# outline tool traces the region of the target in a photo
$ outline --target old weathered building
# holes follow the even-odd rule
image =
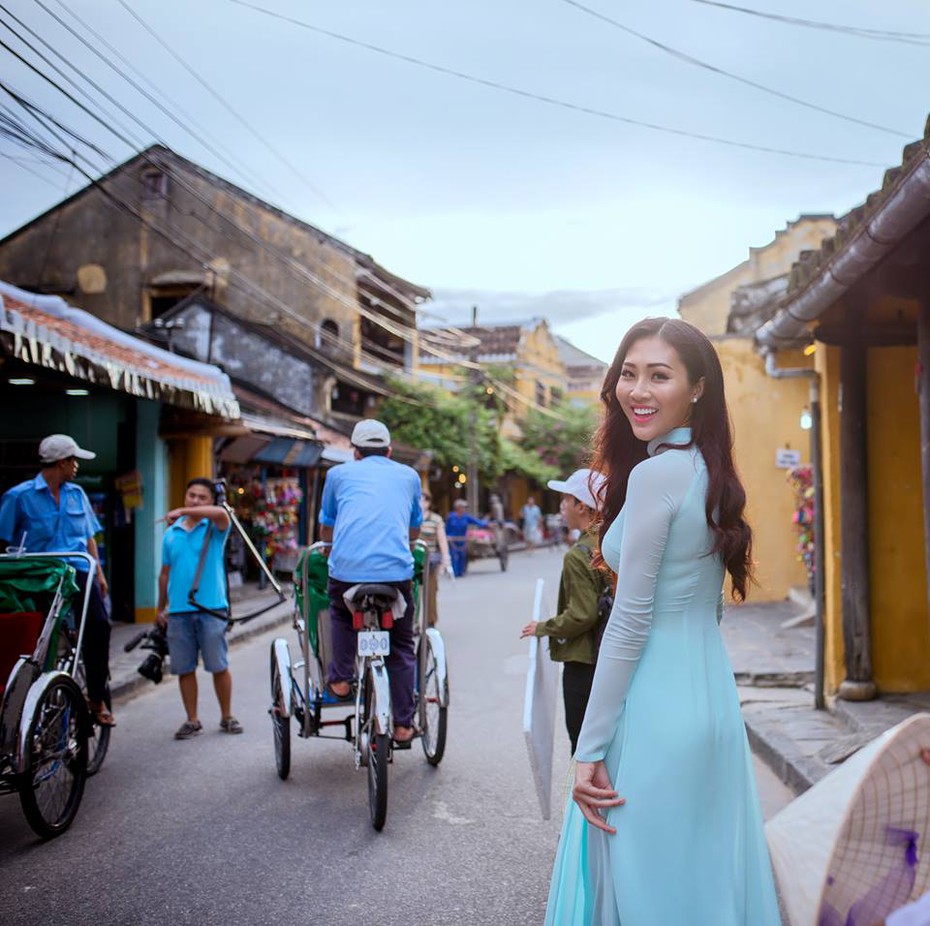
[[[416,310],[429,293],[379,266],[373,259],[328,234],[280,210],[160,145],[147,149],[0,241],[0,277],[31,291],[64,296],[98,317],[128,332],[144,328],[172,348],[176,325],[168,315],[178,303],[197,292],[234,317],[264,327],[299,343],[311,363],[317,358],[335,410],[350,419],[364,415],[370,394],[360,395],[357,382],[340,385],[338,370],[362,370],[379,375],[386,370],[409,369],[416,363]],[[317,413],[330,411],[329,396],[318,395]],[[354,406],[343,398],[354,393],[358,399]]]

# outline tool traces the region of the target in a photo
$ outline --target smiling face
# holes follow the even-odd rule
[[[631,345],[623,362],[616,388],[616,397],[631,426],[633,433],[639,440],[647,442],[672,430],[689,424],[693,398],[699,401],[703,390],[703,378],[696,383],[690,383],[687,370],[675,349],[657,336],[642,337]]]

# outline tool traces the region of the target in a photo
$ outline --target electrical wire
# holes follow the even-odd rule
[[[129,5],[125,0],[116,0],[154,40],[191,75],[202,87],[281,163],[285,165],[302,183],[325,203],[336,211],[341,211],[306,175],[268,141],[267,137],[258,131],[236,110],[195,70],[137,13]]]
[[[632,28],[575,0],[562,0],[563,3],[612,26],[640,40],[681,61],[727,78],[778,98],[827,115],[852,123],[871,128],[884,133],[910,139],[910,134],[836,111],[802,99],[764,85],[721,68],[672,47]]]
[[[80,71],[32,30],[14,16],[12,17],[37,38],[82,77],[99,93],[123,113],[131,118],[144,131],[166,147],[169,147],[161,138],[134,113],[130,111],[105,90]],[[99,57],[120,76],[128,82],[131,86],[157,105],[156,101],[110,61],[82,37],[78,35],[42,4],[40,0],[35,2],[44,9],[95,54]],[[8,25],[4,24],[22,42],[65,79],[88,99],[99,107],[99,103],[93,100],[89,95],[32,45]],[[145,146],[136,137],[134,139],[125,127],[113,118],[111,114],[107,113],[108,119],[114,122],[121,130],[123,134],[114,133],[126,146],[140,148]],[[404,304],[410,303],[407,297],[379,278],[377,282],[380,288],[388,292]],[[201,202],[217,214],[229,220],[229,217],[218,212],[207,199],[200,195]],[[394,307],[384,304],[385,308],[394,313],[400,321],[407,321]],[[334,274],[339,282],[349,282],[354,288],[356,285],[356,279],[349,281],[343,277]],[[112,132],[112,125],[98,118],[97,121]],[[380,315],[372,315],[371,318],[384,326]],[[253,240],[260,245],[267,245],[264,239],[260,240],[253,235]],[[318,277],[311,281],[325,286]],[[188,186],[188,190],[195,195],[199,195],[193,188]],[[0,8],[12,16],[1,3]],[[194,135],[197,140],[202,142],[198,136]],[[335,294],[335,291],[331,290],[331,294]],[[179,122],[182,128],[186,128]]]
[[[90,174],[77,164],[77,154],[70,158],[57,152],[55,156],[77,168],[83,175],[106,194],[108,198],[122,206],[127,212],[180,250],[201,263],[204,268],[209,268],[212,256],[195,253],[197,242],[180,235],[178,229],[173,229],[171,234],[162,231],[127,204],[111,194]],[[230,270],[230,275],[238,280],[240,287],[252,290],[258,297],[298,322],[322,335],[329,333],[319,329],[288,306],[238,271]],[[358,302],[349,299],[317,278],[304,267],[296,264],[296,269],[330,292],[329,293],[378,325],[396,334],[412,344],[414,340],[408,331],[385,324],[384,318],[372,312],[366,312]],[[109,124],[78,101],[58,84],[4,43],[0,42],[33,71],[50,83],[63,95],[125,143],[130,143]],[[307,350],[326,366],[335,367],[345,379],[367,389],[371,384],[359,379],[347,368],[334,363],[331,357],[319,354],[304,345]],[[1,87],[35,118],[40,109],[0,83]],[[427,353],[433,353],[456,363],[456,365],[481,369],[480,365],[465,361],[448,353],[427,349]],[[510,393],[514,398],[533,407],[537,407],[518,393],[508,388],[505,384],[492,380],[502,391]],[[240,225],[238,229],[250,236],[257,244],[268,247],[266,243]],[[288,256],[278,252],[278,256],[284,258],[288,266],[295,268],[295,262]],[[47,144],[36,145],[47,154],[50,150]],[[179,237],[186,240],[185,247],[181,247],[178,242]],[[416,380],[416,375],[403,371],[402,375],[409,376]],[[97,146],[90,146],[96,151],[107,157]],[[229,217],[213,209],[217,214],[230,221]],[[61,124],[44,114],[47,119],[59,125]],[[381,358],[375,357],[375,361],[381,366]],[[64,144],[64,139],[58,136],[60,142]],[[394,369],[393,373],[397,375],[400,371]],[[165,165],[155,164],[161,168]]]
[[[173,173],[175,179],[217,216],[234,225],[260,247],[284,260],[289,266],[337,300],[395,335],[411,342],[411,338],[405,329],[387,322],[383,315],[365,310],[355,299],[351,299],[332,287],[306,267],[272,246],[269,242],[251,232],[227,214],[220,211],[202,194],[176,173]],[[111,115],[107,121],[84,106],[58,84],[17,53],[13,52],[19,59],[92,117],[121,141],[129,147],[139,147],[139,141],[127,135],[123,126],[119,132],[113,127]],[[7,24],[2,24],[22,42],[87,98],[100,107],[89,95],[32,45]],[[87,76],[78,71],[80,75],[112,104],[129,116],[145,131],[154,134],[143,122]],[[398,298],[405,302],[405,298],[388,284],[378,281],[383,289],[391,291]],[[356,284],[354,278],[351,282],[353,288]],[[0,45],[11,49],[0,41]],[[164,165],[155,165],[164,169]],[[170,169],[164,172],[171,174]],[[150,164],[156,163],[149,159]],[[6,9],[0,5],[0,9]]]
[[[230,168],[245,181],[261,188],[272,191],[273,195],[279,195],[256,174],[241,163],[235,161],[217,145],[207,140],[202,132],[191,127],[192,119],[174,102],[170,100],[149,81],[110,43],[71,10],[60,0],[56,0],[61,7],[107,48],[111,56],[115,56],[144,80],[169,103],[169,107],[164,105],[114,64],[112,58],[104,54],[40,0],[33,0],[37,5],[87,48],[100,60],[124,80],[168,118],[193,138],[205,149]],[[185,118],[180,118],[178,113]]]
[[[285,315],[324,339],[328,336],[337,347],[345,347],[344,342],[317,326],[239,271],[231,269],[228,274],[239,286],[240,290],[245,290],[267,306]],[[139,214],[130,206],[107,191],[108,199],[119,203],[132,215],[207,270],[215,260],[215,255],[207,253],[197,241],[183,234],[178,227],[173,227],[170,233],[162,230]],[[363,388],[370,389],[370,384],[356,375],[350,368],[342,366],[331,357],[314,351],[305,342],[301,342],[304,349],[325,366],[333,367],[347,380]],[[375,323],[384,328],[383,320],[375,313],[365,313],[357,303],[335,290],[331,290],[331,294],[359,313],[367,316]],[[9,94],[37,120],[40,110],[0,82],[0,88]],[[59,159],[74,166],[100,189],[105,189],[93,177],[77,164],[77,155],[70,158],[57,152]],[[276,256],[284,259],[288,267],[312,276],[307,270],[288,256],[272,248]],[[241,226],[236,226],[258,245],[266,248],[271,246]],[[192,186],[185,184],[191,193],[198,196],[205,205],[211,205]],[[378,367],[384,366],[382,358],[368,354]],[[214,209],[215,213],[235,226],[235,222],[228,216]],[[216,228],[207,225],[202,217],[193,215],[214,233]],[[149,162],[163,170],[165,165],[157,161]],[[66,144],[65,139],[53,132],[61,144]],[[183,178],[175,173],[174,179],[184,184]],[[42,150],[47,152],[51,150],[43,143]],[[395,375],[400,375],[400,371],[394,370]]]
[[[677,136],[690,138],[741,149],[749,150],[807,160],[873,167],[884,167],[883,163],[854,159],[815,154],[745,142],[714,135],[700,133],[624,116],[616,113],[572,103],[561,99],[536,93],[484,78],[365,42],[259,6],[244,0],[227,0],[229,2],[356,47],[362,48],[393,59],[482,86],[556,107],[608,120]]]
[[[868,39],[923,46],[930,45],[930,34],[924,33],[900,32],[849,26],[810,20],[765,12],[714,0],[693,0],[697,3],[793,25],[845,34]]]

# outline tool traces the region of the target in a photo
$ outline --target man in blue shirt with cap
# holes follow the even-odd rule
[[[68,562],[75,568],[82,601],[89,581],[91,585],[83,644],[83,656],[87,681],[87,697],[98,724],[113,726],[115,721],[108,707],[109,648],[111,624],[104,602],[108,589],[94,536],[103,530],[83,489],[74,482],[81,460],[93,460],[97,454],[81,448],[69,435],[55,434],[43,439],[39,445],[40,473],[7,491],[0,502],[0,550],[7,546],[22,547],[25,552],[65,552],[88,553],[96,561],[91,579],[86,559],[76,557]]]
[[[357,423],[351,437],[355,461],[335,466],[326,477],[320,509],[321,540],[332,543],[329,559],[329,588],[333,657],[328,669],[329,690],[339,699],[349,699],[355,666],[356,636],[343,594],[358,583],[376,583],[396,587],[406,600],[406,611],[390,630],[390,651],[387,661],[394,717],[394,743],[401,748],[408,748],[414,735],[413,722],[416,661],[413,619],[414,604],[412,592],[413,558],[409,544],[418,537],[422,519],[420,478],[412,468],[391,460],[391,438],[387,427],[381,422],[370,418]]]

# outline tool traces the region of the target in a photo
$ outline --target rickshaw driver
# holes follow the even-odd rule
[[[397,588],[407,601],[404,616],[390,627],[390,652],[386,659],[394,717],[394,745],[407,749],[414,735],[413,725],[416,658],[413,618],[414,604],[412,591],[413,561],[410,544],[418,537],[422,519],[420,478],[412,468],[391,460],[391,438],[387,427],[380,421],[368,418],[356,424],[351,437],[355,461],[337,465],[326,475],[319,518],[321,540],[332,544],[329,554],[329,592],[333,655],[327,672],[330,692],[339,700],[350,700],[356,653],[356,633],[352,626],[352,615],[342,596],[353,586],[362,583],[377,583]]]

